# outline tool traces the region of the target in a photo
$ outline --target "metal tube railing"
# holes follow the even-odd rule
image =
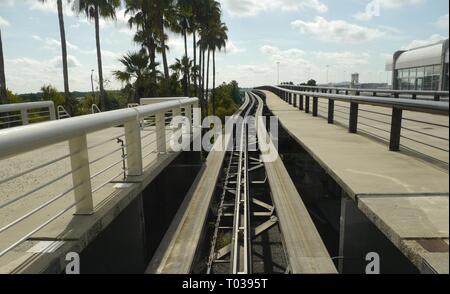
[[[350,93],[354,93],[357,95],[364,93],[371,93],[373,97],[377,97],[379,93],[380,94],[386,94],[390,95],[395,98],[398,98],[402,95],[409,95],[412,99],[416,99],[420,98],[419,96],[427,97],[431,98],[436,101],[439,101],[443,98],[449,98],[449,91],[414,90],[403,90],[381,89],[373,89],[355,88],[333,87],[318,86],[296,85],[280,85],[279,87],[287,89],[294,90],[309,92],[326,93],[332,94],[334,90],[335,94],[342,94],[349,95]]]
[[[307,91],[300,91],[283,88],[275,86],[264,86],[257,89],[262,89],[272,91],[288,103],[297,105],[297,102],[293,102],[298,96],[301,104],[297,107],[302,111],[304,107],[306,113],[309,113],[310,105],[310,97],[313,97],[312,110],[313,116],[317,116],[318,109],[318,105],[317,101],[319,97],[327,99],[329,103],[328,112],[328,121],[330,124],[334,123],[334,117],[336,112],[334,102],[338,101],[350,103],[350,107],[348,115],[348,125],[350,133],[357,133],[359,112],[359,105],[369,105],[387,108],[392,110],[390,126],[389,150],[394,151],[399,151],[401,135],[403,115],[403,111],[409,111],[441,115],[449,115],[449,103],[446,102],[404,99],[394,99],[386,97],[375,97],[352,95],[332,94],[319,92],[315,93]],[[305,97],[305,105],[303,105],[303,97]]]
[[[5,121],[1,122],[0,121],[0,125],[6,126],[4,125],[10,126],[11,124],[20,123],[20,125],[26,125],[30,123],[30,119],[43,119],[56,120],[56,115],[55,106],[52,101],[40,101],[38,102],[17,103],[11,104],[6,104],[0,105],[0,119],[5,119]],[[42,111],[38,112],[32,112],[32,110],[39,110],[42,109],[47,109],[49,110],[44,112],[49,115],[32,118],[30,118],[30,115],[35,115],[44,113]],[[12,117],[21,118],[19,119],[14,119],[14,122],[8,119]],[[20,114],[11,114],[9,113],[20,112]],[[6,113],[6,116],[2,116],[1,113]]]
[[[35,214],[71,192],[75,198],[75,203],[62,211],[45,223],[47,224],[61,214],[74,208],[76,214],[92,214],[94,210],[93,194],[121,175],[127,178],[142,175],[143,167],[142,140],[148,136],[147,132],[141,129],[141,121],[145,118],[151,116],[161,117],[156,123],[156,129],[150,134],[156,134],[154,141],[155,145],[153,153],[167,153],[166,125],[165,118],[166,113],[170,111],[174,115],[179,115],[182,108],[191,110],[198,107],[198,98],[188,98],[132,108],[83,116],[0,130],[0,161],[34,150],[63,142],[69,141],[69,154],[48,160],[44,163],[9,176],[4,179],[0,179],[0,185],[16,180],[24,176],[65,160],[70,160],[70,169],[45,183],[38,183],[37,187],[30,187],[30,191],[22,193],[1,204],[0,209],[20,200],[31,197],[34,193],[57,183],[64,178],[71,177],[72,181],[64,192],[50,197],[46,202],[36,207],[31,207],[28,212],[0,228],[0,234]],[[125,132],[110,139],[88,146],[87,136],[92,133],[119,126],[123,127]],[[125,136],[120,148],[115,147],[94,159],[89,159],[89,150],[117,140]],[[0,253],[0,257],[25,239],[22,238]],[[92,165],[99,163],[103,164],[91,174]],[[108,171],[118,174],[106,181]],[[119,159],[104,160],[109,156],[114,157],[121,151]],[[103,182],[93,188],[94,178]],[[25,235],[30,236],[31,232]]]

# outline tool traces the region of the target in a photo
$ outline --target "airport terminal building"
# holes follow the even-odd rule
[[[386,71],[392,71],[392,81],[393,89],[398,90],[420,90],[443,91],[449,91],[449,39],[443,41],[414,49],[398,51],[394,53],[393,58],[388,60],[386,64]]]

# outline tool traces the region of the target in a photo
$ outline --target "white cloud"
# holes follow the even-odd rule
[[[243,64],[245,65],[239,65],[235,68],[239,71],[250,74],[265,74],[270,72],[270,70],[267,66],[263,65],[247,65]]]
[[[408,6],[421,4],[425,2],[425,0],[380,0],[381,8],[392,9],[397,8],[401,8],[405,6]]]
[[[449,15],[448,13],[444,15],[438,18],[438,19],[435,23],[436,26],[440,28],[448,31],[449,29]]]
[[[276,9],[286,11],[298,11],[306,9],[310,9],[315,11],[319,13],[323,13],[327,11],[328,7],[323,3],[319,0],[221,0],[220,2],[222,3],[226,11],[235,16],[255,16],[261,12],[268,11]]]
[[[368,6],[366,6],[366,10],[361,12],[359,12],[353,15],[354,18],[360,21],[368,21],[372,19],[375,15],[374,11],[371,9],[378,10],[377,13],[382,14],[382,10],[385,9],[394,9],[401,8],[405,6],[408,6],[421,4],[425,2],[425,0],[378,0],[379,6],[373,6],[370,4],[376,4],[376,2],[367,2]]]
[[[275,62],[279,62],[283,64],[304,64],[309,63],[304,59],[305,53],[303,50],[293,48],[285,50],[282,50],[277,47],[269,45],[265,45],[260,48],[260,52],[264,54],[269,55],[272,61]]]
[[[368,64],[369,62],[370,55],[367,53],[357,53],[346,51],[344,52],[316,52],[315,55],[317,59],[330,61],[335,64],[342,65],[361,65]]]
[[[57,13],[57,1],[47,1],[43,3],[39,1],[33,0],[27,0],[25,1],[29,3],[29,9],[44,12],[48,12]],[[72,9],[72,5],[66,1],[63,1],[63,11],[64,15],[71,16],[75,15],[75,13]]]
[[[444,40],[448,37],[446,37],[436,34],[432,35],[430,38],[423,40],[414,40],[407,44],[400,49],[407,50],[428,45],[431,44],[436,43],[440,41]]]
[[[10,26],[10,23],[4,18],[0,16],[0,27],[6,27]]]
[[[34,40],[39,41],[43,41],[41,37],[37,35],[33,35],[31,36]]]
[[[74,68],[83,66],[81,64],[75,56],[69,55],[67,57],[68,68]],[[62,58],[61,56],[57,56],[50,60],[49,64],[50,64],[57,68],[62,68]]]
[[[226,45],[226,49],[225,51],[226,53],[235,54],[241,53],[246,51],[246,49],[238,46],[232,41],[230,40],[228,40]]]
[[[349,23],[343,20],[333,20],[329,21],[322,17],[318,16],[314,21],[310,22],[299,20],[297,20],[291,23],[292,27],[299,30],[301,33],[311,35],[318,39],[323,41],[340,42],[353,42],[351,43],[372,41],[383,37],[386,33],[380,30]]]

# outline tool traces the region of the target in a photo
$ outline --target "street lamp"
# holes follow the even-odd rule
[[[93,79],[94,69],[92,69],[91,72],[91,85],[93,100],[94,104],[97,102],[94,100],[96,100],[94,88],[94,83]]]
[[[280,85],[280,62],[277,62],[277,85]]]
[[[328,85],[329,81],[329,69],[330,65],[326,65],[326,82]]]

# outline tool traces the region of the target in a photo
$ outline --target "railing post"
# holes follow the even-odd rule
[[[289,101],[288,101],[291,106],[292,104],[292,93],[289,93]]]
[[[80,215],[88,215],[92,214],[94,210],[91,181],[89,161],[87,142],[87,135],[82,136],[69,140],[69,145],[72,175],[73,186],[76,205],[76,210],[75,214]]]
[[[192,134],[193,127],[192,124],[193,124],[192,117],[192,106],[191,104],[184,106],[185,110],[185,116],[189,122],[189,128],[188,130],[189,134]]]
[[[308,113],[310,112],[310,98],[309,96],[305,96],[305,112]]]
[[[300,110],[304,110],[304,96],[301,94],[300,93],[299,100],[299,108]]]
[[[313,117],[317,117],[318,115],[318,97],[313,97],[313,104],[312,102],[313,114],[312,112]]]
[[[329,124],[333,124],[334,122],[334,100],[330,99],[328,101],[328,122]]]
[[[138,176],[142,175],[143,170],[142,155],[141,137],[140,124],[139,119],[129,121],[124,124],[126,144],[127,145],[126,150],[128,171],[127,176]]]
[[[157,152],[160,154],[164,154],[167,152],[166,141],[166,131],[165,116],[165,112],[163,111],[156,114],[155,113],[155,118],[157,146]]]
[[[358,112],[359,105],[357,103],[351,102],[350,105],[350,109],[349,128],[349,132],[352,133],[357,133]]]
[[[56,114],[55,106],[54,105],[49,107],[49,112],[50,120],[55,120],[57,119]]]
[[[402,109],[394,107],[392,111],[391,129],[390,136],[390,148],[389,146],[390,151],[399,151],[400,147],[401,130],[402,124]]]
[[[27,109],[22,109],[21,111],[21,115],[22,125],[28,125],[29,123],[29,118]]]
[[[293,105],[296,109],[297,107],[297,96],[294,92],[293,97]]]

